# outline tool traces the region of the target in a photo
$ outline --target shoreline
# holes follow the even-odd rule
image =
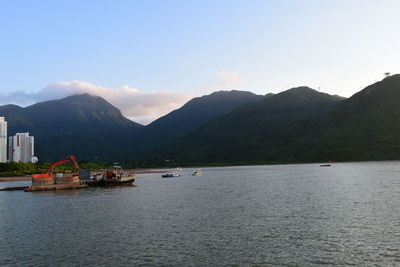
[[[20,176],[4,177],[0,177],[0,182],[6,182],[23,181],[27,181],[31,180],[31,175],[27,175],[29,176]]]
[[[8,182],[25,181],[29,181],[33,178],[32,177],[31,175],[27,175],[25,176],[10,176],[0,177],[0,183],[3,182]],[[172,170],[170,169],[139,169],[136,171],[132,171],[136,174],[158,173],[163,173],[166,171]],[[90,172],[96,172],[99,170],[94,170]],[[132,170],[126,169],[126,171],[130,171]]]
[[[242,164],[244,165],[239,164],[213,165],[189,166],[183,167],[183,169],[191,169],[212,168],[242,167],[251,166],[263,166],[268,165],[272,166],[279,165],[293,165],[324,164],[328,162],[305,162],[303,163],[291,163],[257,164]],[[160,173],[170,172],[176,170],[176,168],[152,168],[124,169],[124,171],[130,171],[136,174]],[[0,182],[28,181],[31,180],[31,175],[27,175],[25,176],[10,176],[0,177]],[[398,160],[375,160],[371,161],[354,161],[346,162],[348,161],[342,162],[330,162],[330,164],[345,163],[366,163],[371,162],[400,161]],[[91,170],[91,172],[104,171],[107,169],[102,169],[100,170]],[[112,170],[111,168],[106,170]]]

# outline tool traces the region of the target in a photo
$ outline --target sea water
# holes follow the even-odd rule
[[[194,169],[183,169],[181,177],[165,179],[158,174],[147,174],[139,176],[134,187],[106,188],[92,188],[76,191],[63,191],[36,193],[26,193],[22,191],[0,192],[0,266],[265,266],[306,266],[329,265],[387,266],[400,265],[400,162],[333,163],[331,167],[321,167],[317,164],[203,168],[201,176],[190,176]]]

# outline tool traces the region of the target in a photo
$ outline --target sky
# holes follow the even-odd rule
[[[120,109],[124,115],[137,122],[145,124],[179,107],[192,98],[220,90],[244,90],[259,94],[276,93],[298,86],[308,86],[322,92],[349,97],[370,84],[383,79],[383,72],[400,73],[400,36],[398,32],[400,28],[400,1],[378,0],[292,0],[228,0],[107,0],[65,0],[37,1],[19,0],[0,0],[0,104],[16,104],[24,106],[40,101],[60,98],[73,94],[85,92],[101,96]]]

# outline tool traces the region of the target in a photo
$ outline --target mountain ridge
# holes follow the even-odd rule
[[[266,97],[245,91],[232,90],[230,91],[217,91],[210,94],[194,98],[189,101],[180,108],[170,112],[166,115],[161,117],[138,131],[135,136],[137,140],[131,145],[136,147],[132,154],[144,154],[156,146],[161,145],[173,139],[184,135],[194,130],[209,120],[227,112],[245,103],[251,102]]]
[[[131,121],[124,117],[119,110],[100,98],[87,95],[62,101],[40,103],[24,108],[12,104],[0,106],[0,116],[6,115],[11,132],[13,125],[18,125],[20,131],[31,131],[36,138],[40,154],[54,156],[54,151],[65,153],[72,152],[85,159],[123,160],[130,161],[151,158],[167,159],[184,164],[213,163],[238,164],[300,162],[308,162],[400,159],[400,79],[400,75],[396,74],[370,85],[348,98],[322,93],[305,86],[295,87],[274,95],[259,96],[245,91],[216,92],[212,94],[190,100],[179,109],[175,110],[146,126],[142,126]],[[64,114],[76,114],[72,120],[64,118]],[[40,115],[43,121],[33,120],[31,116]],[[43,116],[39,112],[43,106],[53,108],[42,110]],[[229,94],[235,95],[236,102],[229,98]],[[68,105],[79,107],[70,111]],[[78,122],[79,126],[73,128],[73,122]],[[83,147],[77,148],[76,143]],[[45,135],[46,131],[52,134]]]
[[[299,141],[289,153],[294,154],[298,151],[304,150],[305,146],[309,148],[303,155],[296,155],[304,161],[316,161],[320,160],[324,161],[333,160],[341,161],[358,160],[377,160],[400,159],[400,147],[397,142],[400,138],[400,128],[399,124],[400,110],[400,75],[396,74],[388,77],[365,88],[344,101],[334,109],[320,118],[308,123],[312,125],[313,131],[311,131]],[[280,157],[286,157],[286,153]]]
[[[206,123],[194,133],[176,140],[172,143],[152,152],[155,154],[161,154],[182,161],[188,161],[195,162],[197,158],[204,162],[213,161],[240,161],[241,157],[245,161],[246,159],[253,160],[271,160],[275,152],[289,137],[283,132],[289,127],[297,121],[303,120],[310,116],[315,115],[319,112],[326,112],[343,100],[325,93],[321,93],[313,89],[306,87],[296,87],[266,98],[244,104],[229,112]],[[272,146],[267,150],[263,152],[258,148]],[[258,159],[253,155],[260,154]]]
[[[50,100],[36,103],[26,107],[22,107],[15,105],[8,105],[0,106],[0,116],[5,116],[8,122],[8,136],[14,135],[17,132],[29,132],[35,137],[36,143],[35,149],[37,154],[41,160],[54,160],[68,154],[80,154],[82,158],[89,158],[107,159],[112,158],[101,152],[97,144],[101,143],[105,150],[114,151],[113,146],[120,146],[121,137],[126,133],[131,134],[143,126],[124,117],[120,111],[105,100],[100,97],[87,94],[78,94],[55,100]]]

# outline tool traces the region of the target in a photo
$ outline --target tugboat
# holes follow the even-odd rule
[[[101,187],[118,186],[132,186],[134,181],[135,181],[136,175],[133,173],[129,173],[126,177],[124,174],[120,165],[114,165],[113,167],[113,171],[107,171],[103,174],[98,174],[94,175],[92,179],[85,183],[89,186]]]

